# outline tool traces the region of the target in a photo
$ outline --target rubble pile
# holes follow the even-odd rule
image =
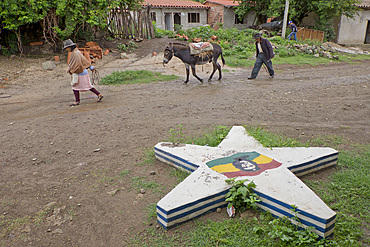
[[[102,59],[103,54],[102,50],[97,43],[93,42],[87,42],[84,48],[78,48],[81,52],[87,59],[93,63],[94,63],[96,59]]]
[[[332,42],[325,42],[320,45],[298,44],[288,45],[284,47],[288,49],[293,49],[304,53],[311,54],[316,57],[326,57],[330,59],[334,59],[338,60],[340,56],[336,55],[338,52],[351,54],[356,55],[366,54],[368,55],[370,54],[368,51],[364,51],[358,48],[350,47],[344,47],[340,45],[336,44]]]

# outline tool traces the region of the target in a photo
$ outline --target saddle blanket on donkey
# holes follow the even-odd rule
[[[207,42],[201,42],[199,43],[191,43],[189,44],[190,50],[190,54],[193,55],[198,55],[205,52],[212,52],[213,50],[213,45],[211,43]]]

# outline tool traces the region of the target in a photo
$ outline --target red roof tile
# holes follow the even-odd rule
[[[201,3],[189,0],[144,0],[143,3],[144,7],[145,6],[148,4],[152,6],[153,7],[163,7],[182,8],[209,8],[209,7],[202,4]]]
[[[370,0],[363,0],[358,4],[356,4],[358,7],[367,9],[370,8]]]
[[[206,4],[207,2],[219,4],[225,6],[237,6],[239,5],[239,1],[236,0],[234,3],[234,0],[208,0],[204,3]]]

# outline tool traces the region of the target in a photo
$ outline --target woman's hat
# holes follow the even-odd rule
[[[64,50],[69,47],[76,46],[75,42],[74,44],[73,41],[70,39],[63,41],[63,46],[64,44],[63,50]]]
[[[260,33],[255,33],[252,38],[254,39],[258,39],[262,37],[262,34]]]

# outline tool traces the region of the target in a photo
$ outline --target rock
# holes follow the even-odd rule
[[[121,59],[129,59],[128,55],[125,53],[121,53]]]
[[[108,192],[107,193],[112,196],[113,196],[121,189],[115,189],[115,190]]]
[[[151,171],[150,174],[151,175],[155,175],[157,173],[155,171]]]
[[[147,193],[146,192],[144,189],[140,189],[140,193],[143,194]]]
[[[51,61],[47,61],[47,62],[42,63],[42,67],[46,70],[52,70],[56,67],[55,63]]]
[[[314,58],[315,57],[319,58],[320,56],[320,54],[316,53],[318,54],[314,54]]]
[[[94,152],[98,152],[102,149],[98,148],[94,150],[92,151]]]
[[[52,233],[57,234],[61,234],[64,232],[60,229],[59,228],[55,229]]]
[[[31,230],[30,226],[26,226],[25,228],[20,231],[23,233],[30,233],[31,231]]]
[[[47,210],[50,209],[56,205],[57,205],[57,202],[53,201],[54,202],[51,202],[44,206],[43,209]]]
[[[221,208],[217,208],[216,211],[217,213],[221,213],[222,209],[221,211]]]
[[[143,199],[144,198],[144,194],[138,194],[135,200],[135,201],[139,201]]]
[[[330,59],[332,59],[333,58],[330,52],[327,52],[323,55],[326,57]]]
[[[241,213],[240,212],[240,217],[241,219],[245,218],[250,219],[254,217],[257,217],[258,216],[258,212],[254,210],[249,209],[251,210],[247,210]]]

